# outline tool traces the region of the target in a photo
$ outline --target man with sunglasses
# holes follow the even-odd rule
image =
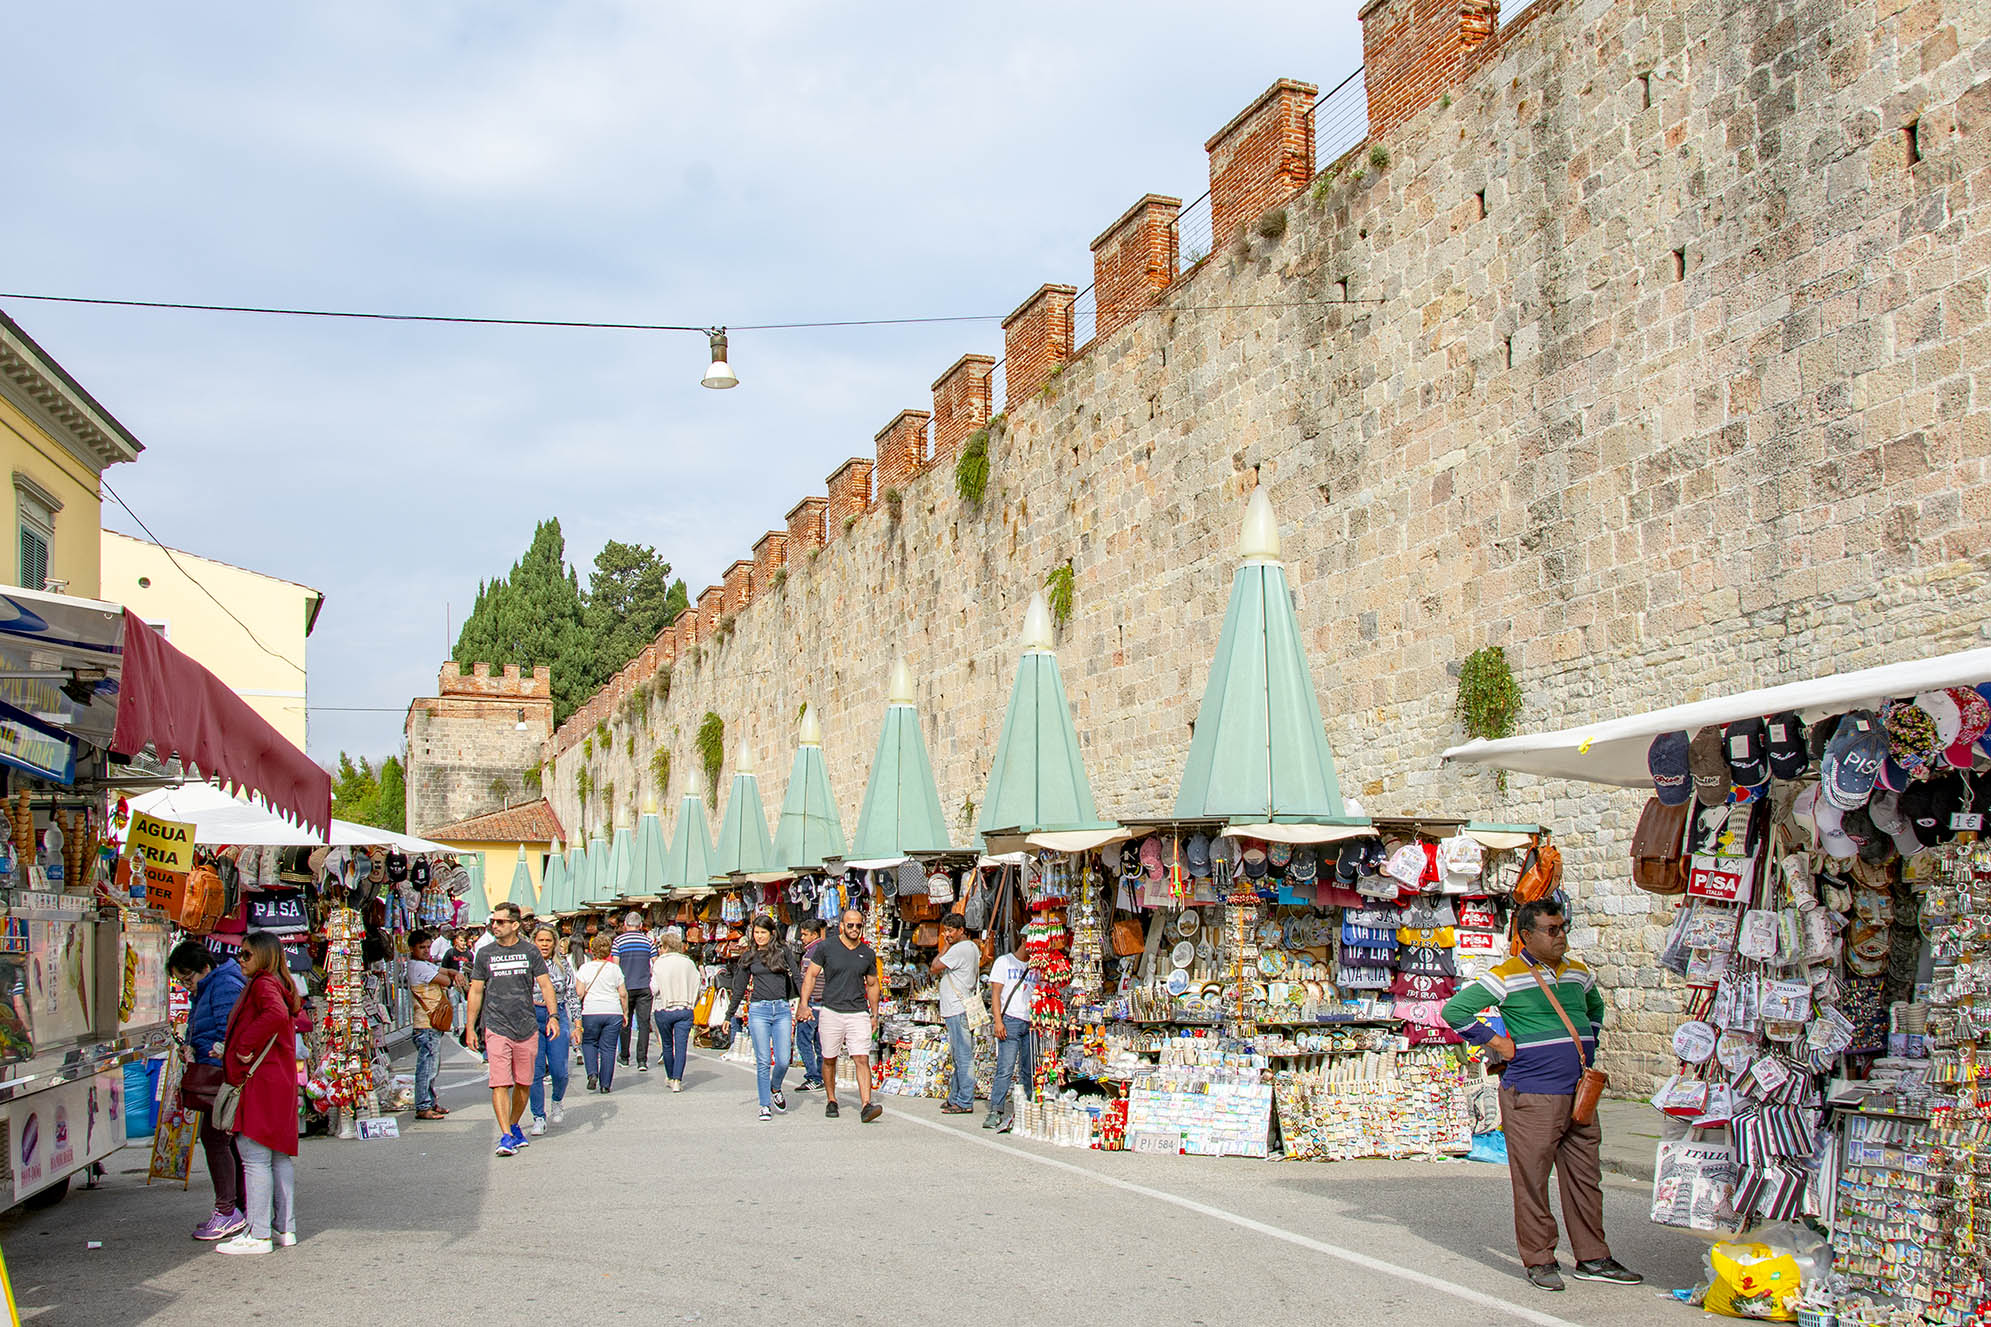
[[[836,933],[825,938],[815,948],[801,986],[796,1018],[803,1023],[818,1019],[823,1082],[827,1097],[825,1117],[838,1118],[836,1059],[847,1053],[852,1058],[861,1103],[860,1118],[863,1123],[876,1122],[883,1109],[871,1100],[870,1052],[880,999],[877,952],[863,939],[863,913],[852,907],[843,913]],[[812,1007],[812,997],[820,987],[822,1004]]]
[[[1594,1058],[1605,1004],[1588,967],[1568,956],[1568,918],[1560,900],[1549,898],[1521,904],[1513,920],[1522,949],[1455,993],[1443,1007],[1442,1017],[1453,1030],[1504,1063],[1499,1094],[1502,1125],[1508,1152],[1517,1245],[1527,1280],[1542,1291],[1561,1291],[1565,1288],[1555,1256],[1558,1233],[1547,1195],[1551,1171],[1556,1173],[1577,1279],[1636,1285],[1643,1278],[1613,1260],[1604,1234],[1599,1151],[1601,1129],[1595,1120],[1580,1125],[1571,1118],[1578,1082]],[[1478,1015],[1496,1009],[1506,1030],[1497,1035]]]
[[[491,921],[492,942],[478,951],[471,967],[466,1044],[474,1052],[480,1035],[487,1046],[488,1079],[500,1131],[495,1154],[507,1158],[529,1144],[519,1123],[526,1112],[539,1049],[539,1021],[532,996],[536,986],[547,1014],[544,1035],[557,1038],[560,1031],[556,1012],[561,1006],[555,994],[546,963],[536,947],[520,934],[520,907],[508,901],[493,906]]]

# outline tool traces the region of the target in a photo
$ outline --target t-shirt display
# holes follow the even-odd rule
[[[516,1041],[536,1036],[541,1026],[534,1017],[533,990],[539,978],[547,975],[547,965],[535,945],[522,941],[506,945],[494,941],[477,952],[471,968],[471,981],[484,983],[481,1010],[484,1029]]]

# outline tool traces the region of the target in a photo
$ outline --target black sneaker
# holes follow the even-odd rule
[[[873,1102],[863,1106],[860,1112],[860,1118],[863,1123],[871,1123],[882,1117],[883,1109],[878,1103]]]
[[[599,1089],[599,1078],[595,1075],[591,1074],[587,1076],[586,1089],[591,1092]]]
[[[824,1114],[826,1118],[834,1119],[839,1117],[839,1108],[837,1100],[831,1099],[826,1102]]]
[[[786,1113],[788,1106],[784,1093],[776,1091],[771,1094],[773,1109],[778,1113]]]
[[[631,1061],[629,1055],[620,1055],[617,1059],[618,1064],[625,1067],[630,1065]]]
[[[1575,1262],[1572,1275],[1578,1279],[1628,1285],[1643,1283],[1643,1276],[1624,1267],[1613,1258],[1606,1258]]]
[[[1526,1279],[1533,1285],[1545,1291],[1560,1292],[1566,1288],[1556,1262],[1545,1264],[1525,1267]]]

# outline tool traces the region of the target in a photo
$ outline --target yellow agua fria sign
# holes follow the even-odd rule
[[[127,835],[127,853],[132,863],[135,876],[144,883],[146,905],[165,909],[171,915],[177,915],[187,879],[194,865],[194,844],[195,828],[193,824],[156,818],[141,812],[133,812]]]

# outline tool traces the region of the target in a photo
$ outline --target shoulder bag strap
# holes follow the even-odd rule
[[[1571,1020],[1563,1008],[1554,992],[1553,985],[1544,979],[1538,966],[1530,963],[1530,972],[1562,1023],[1568,1035],[1578,1050],[1580,1064],[1586,1069],[1589,1065],[1588,1053]]]

